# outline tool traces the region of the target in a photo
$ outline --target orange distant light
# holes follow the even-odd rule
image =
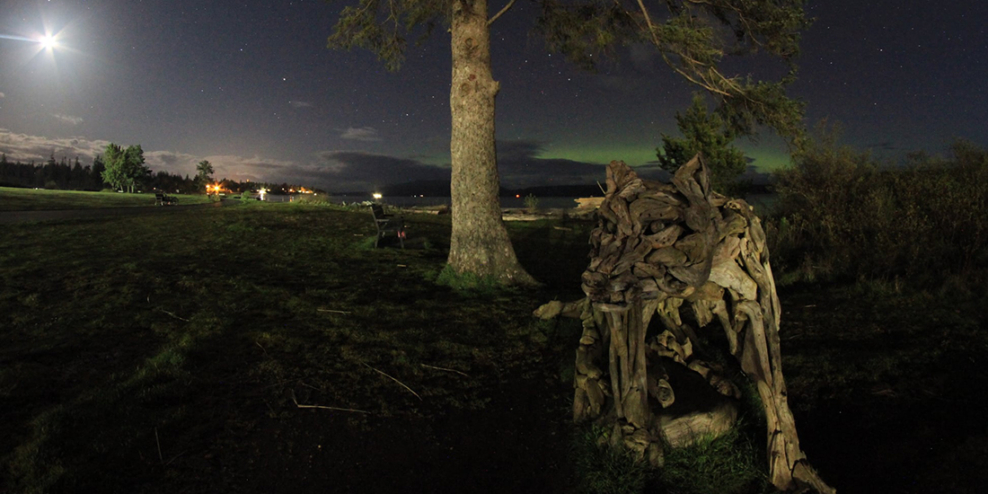
[[[520,194],[518,194],[517,193],[516,198],[520,198]]]

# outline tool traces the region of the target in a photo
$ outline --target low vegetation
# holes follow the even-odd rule
[[[155,206],[155,198],[153,194],[126,194],[107,191],[101,192],[79,191],[62,191],[35,189],[0,187],[0,212],[11,211],[57,210]],[[210,197],[203,195],[181,194],[170,194],[182,205],[200,204],[212,201]]]
[[[774,262],[787,275],[782,281],[882,280],[911,283],[919,288],[938,289],[948,285],[981,293],[988,278],[988,190],[988,152],[964,141],[956,141],[945,158],[915,153],[902,165],[882,164],[866,153],[837,145],[832,136],[800,155],[794,167],[781,171],[777,177],[778,202],[775,214],[772,249]]]
[[[656,492],[763,492],[762,430],[751,416],[731,436],[668,455],[664,469],[652,472],[597,446],[600,432],[571,425],[572,355],[581,331],[577,321],[539,322],[530,312],[547,299],[578,299],[591,223],[566,220],[513,223],[508,228],[520,261],[542,287],[505,289],[483,284],[453,287],[439,283],[449,244],[448,216],[406,214],[408,249],[372,249],[374,231],[369,212],[317,203],[271,204],[248,201],[222,208],[194,208],[182,214],[7,225],[0,239],[0,313],[4,314],[0,350],[0,492],[462,492],[464,486],[494,492]],[[803,447],[824,478],[841,491],[858,490],[880,478],[889,492],[978,492],[988,471],[978,398],[988,390],[988,376],[978,364],[988,349],[985,315],[977,298],[946,298],[916,285],[876,277],[848,283],[792,276],[795,281],[780,288],[784,367]],[[792,240],[772,261],[799,273],[806,246]]]
[[[561,364],[545,361],[570,353],[556,329],[529,316],[544,295],[515,290],[484,293],[454,290],[433,283],[444,264],[449,225],[446,218],[410,215],[409,248],[372,250],[365,245],[375,232],[368,215],[322,207],[250,203],[173,215],[154,215],[101,221],[8,225],[0,243],[0,311],[7,317],[0,354],[0,387],[4,491],[33,492],[127,491],[272,492],[350,485],[353,491],[391,491],[398,482],[430,490],[429,484],[455,467],[463,470],[458,486],[481,479],[504,488],[565,481],[566,383],[554,376]],[[586,235],[570,231],[568,237],[532,235],[544,239],[538,249]],[[283,479],[286,467],[296,473],[294,482]],[[485,468],[469,466],[487,455]]]

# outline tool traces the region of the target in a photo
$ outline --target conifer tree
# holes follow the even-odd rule
[[[612,53],[620,44],[651,44],[672,70],[719,99],[718,113],[736,133],[753,134],[759,125],[768,125],[797,146],[802,136],[802,104],[785,96],[785,86],[794,80],[800,31],[809,25],[800,0],[537,0],[540,10],[533,23],[551,51],[560,52],[581,66],[592,68],[603,53]],[[500,89],[491,72],[490,25],[511,10],[516,0],[506,0],[506,4],[492,16],[486,0],[354,0],[343,9],[329,39],[329,47],[342,48],[362,47],[376,53],[391,70],[400,68],[409,36],[430,35],[438,25],[448,27],[452,57],[451,106],[451,165],[452,227],[448,265],[455,273],[491,277],[503,283],[530,283],[534,281],[519,264],[501,219],[494,128],[495,97]],[[760,51],[781,59],[790,70],[779,81],[760,81],[748,76],[722,74],[720,65],[725,56],[749,53]]]

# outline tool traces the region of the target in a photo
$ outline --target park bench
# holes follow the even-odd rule
[[[398,239],[402,249],[404,249],[404,242],[405,234],[403,217],[386,214],[383,205],[379,204],[372,204],[371,209],[377,231],[377,236],[375,242],[375,248],[377,248],[381,239],[386,237],[389,233],[393,232]]]
[[[177,199],[171,196],[169,196],[163,193],[155,193],[155,205],[159,205],[162,206],[167,205],[171,205],[177,203]]]

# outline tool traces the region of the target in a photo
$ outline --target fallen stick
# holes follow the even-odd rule
[[[422,367],[430,369],[455,373],[461,375],[465,377],[469,377],[469,375],[463,372],[453,369],[446,368],[428,365],[426,364],[420,364]]]
[[[154,429],[156,441],[158,456],[159,454],[159,461],[164,464],[160,444],[160,442],[156,426]]]
[[[367,414],[372,414],[372,412],[357,409],[337,407],[317,405],[307,405],[299,404],[297,400],[295,395],[294,390],[291,391],[292,399],[297,408],[306,409],[323,409],[327,410],[349,412]]]
[[[321,312],[334,313],[338,314],[347,315],[351,314],[351,312],[347,311],[336,310],[324,309],[317,309],[317,312]]]
[[[374,368],[363,362],[360,362],[365,366],[374,371],[392,380],[400,385],[410,392],[422,401],[424,401],[419,394],[403,383],[397,379],[375,368]]]
[[[165,466],[167,466],[171,464],[174,461],[186,453],[188,451],[184,451],[175,456],[170,459],[169,462],[165,463]]]
[[[189,320],[181,317],[173,313],[163,309],[158,308],[154,310],[156,310],[172,317],[176,319],[180,320],[184,322],[189,322]]]

